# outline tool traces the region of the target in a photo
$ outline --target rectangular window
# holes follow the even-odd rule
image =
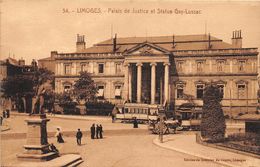
[[[217,62],[217,71],[219,72],[223,72],[224,70],[224,64],[225,64],[224,60],[220,60],[218,61]]]
[[[198,61],[197,64],[197,72],[203,72],[203,63],[204,65],[203,61]]]
[[[71,64],[64,64],[64,74],[71,74]]]
[[[239,60],[238,63],[238,71],[240,72],[244,72],[245,70],[245,60]]]
[[[80,71],[83,72],[87,71],[87,63],[82,63],[80,66]]]
[[[178,61],[177,64],[177,68],[178,72],[183,72],[184,68],[183,70],[183,66],[184,62],[182,61]]]
[[[184,90],[183,89],[183,85],[178,85],[177,88],[177,98],[183,98]]]
[[[221,98],[225,97],[224,96],[224,85],[218,85],[219,90],[221,94],[220,95]]]
[[[238,85],[238,98],[241,99],[245,99],[246,97],[246,85],[242,84]]]
[[[199,99],[203,98],[204,86],[205,85],[198,85],[196,86],[197,92],[197,98]]]
[[[64,88],[64,92],[69,92],[71,88],[71,85],[65,85]]]
[[[101,99],[105,98],[104,97],[104,86],[98,86],[98,92],[97,97]]]
[[[100,74],[104,73],[104,64],[98,64],[98,73]]]
[[[115,66],[115,68],[116,74],[121,73],[121,64],[120,63],[116,63]]]
[[[121,86],[115,86],[115,98],[117,99],[121,99]]]

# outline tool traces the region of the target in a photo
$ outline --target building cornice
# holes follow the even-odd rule
[[[124,78],[124,75],[92,75],[90,76],[94,79],[95,78],[112,78],[110,77],[119,78]],[[79,75],[56,75],[55,78],[79,78]]]
[[[177,77],[214,77],[229,76],[256,76],[259,74],[255,73],[239,73],[241,74],[237,73],[228,73],[214,74],[200,73],[198,74],[181,74],[175,75],[177,74],[173,74],[170,76]]]

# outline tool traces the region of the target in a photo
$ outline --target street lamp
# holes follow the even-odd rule
[[[161,113],[159,113],[160,122],[159,123],[159,137],[160,143],[163,143],[163,139],[164,125],[164,121],[163,118],[165,116]]]

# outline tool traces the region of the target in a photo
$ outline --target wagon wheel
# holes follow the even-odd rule
[[[152,131],[154,134],[159,134],[159,128],[158,124],[155,124],[154,129],[153,127]]]
[[[169,134],[170,133],[169,129],[170,131],[170,127],[166,124],[164,124],[163,130],[163,134]],[[168,128],[168,132],[167,130]]]
[[[159,134],[160,130],[159,128],[159,124],[155,124],[155,126],[153,130],[151,131],[155,134]],[[167,128],[165,124],[163,127],[163,134],[166,134],[167,130]]]

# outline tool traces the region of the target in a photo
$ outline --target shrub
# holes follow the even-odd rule
[[[225,119],[230,119],[230,116],[229,115],[225,115]]]
[[[62,94],[56,95],[56,98],[58,101],[59,106],[63,108],[63,113],[66,114],[79,115],[80,113],[79,109],[76,108],[77,102],[73,101],[73,100],[70,95],[69,93],[66,93]]]
[[[111,115],[112,111],[114,107],[114,104],[110,103],[112,102],[104,101],[94,101],[90,102],[86,102],[87,115]]]
[[[202,114],[201,129],[201,136],[211,142],[219,142],[224,141],[225,131],[226,127],[225,123],[225,119],[222,108],[220,103],[221,99],[221,94],[217,86],[213,85],[208,85],[205,89],[204,91],[203,100]]]
[[[260,146],[260,136],[259,134],[251,133],[233,133],[235,134],[231,134],[228,136],[228,140],[231,141],[243,141],[244,144],[247,145]]]

